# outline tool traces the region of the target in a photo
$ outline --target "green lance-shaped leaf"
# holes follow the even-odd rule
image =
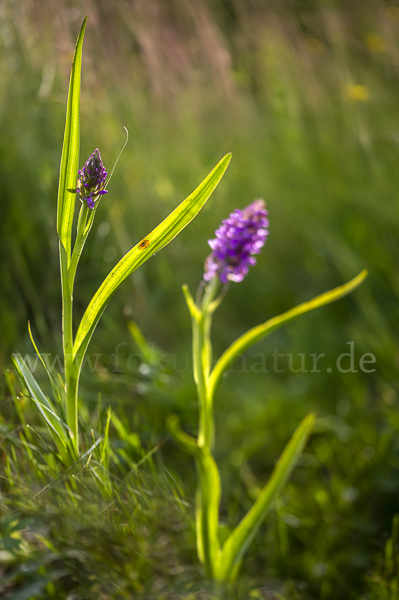
[[[348,294],[360,285],[367,275],[367,270],[363,270],[360,274],[350,281],[343,285],[324,293],[309,301],[299,305],[278,316],[274,317],[263,323],[251,329],[236,340],[222,355],[217,362],[210,376],[209,383],[209,393],[212,398],[216,390],[224,373],[231,363],[241,354],[251,346],[278,328],[301,315],[333,302]]]
[[[62,401],[60,391],[55,382],[47,366],[45,361],[41,355],[39,351],[33,336],[30,324],[28,320],[28,330],[31,341],[33,346],[40,361],[42,365],[45,370],[50,382],[55,397],[58,403],[59,408],[62,409]],[[62,414],[63,420],[66,420]]]
[[[163,222],[144,238],[124,256],[109,274],[95,294],[84,314],[77,333],[73,350],[73,360],[78,353],[82,357],[90,340],[92,334],[103,312],[111,297],[121,283],[136,269],[175,238],[181,230],[191,222],[201,209],[221,179],[231,159],[231,154],[227,154],[216,166],[190,196],[183,201]]]
[[[253,506],[225,542],[220,552],[215,571],[215,578],[224,581],[233,581],[237,574],[244,554],[265,517],[275,496],[282,487],[291,473],[298,457],[305,445],[315,422],[315,414],[309,414],[300,424],[289,441],[276,465],[268,482],[261,492]]]
[[[13,357],[14,364],[21,378],[24,382],[32,399],[38,408],[47,425],[60,452],[63,457],[67,454],[67,448],[70,443],[70,437],[71,433],[70,429],[67,425],[56,413],[54,406],[42,391],[36,380],[22,358],[21,354],[14,354]]]
[[[57,220],[57,232],[62,245],[65,251],[67,260],[67,266],[69,266],[71,251],[71,235],[74,213],[76,196],[75,192],[79,161],[80,131],[79,121],[82,54],[82,49],[87,17],[83,22],[76,46],[72,65],[68,95],[66,120],[60,170],[58,197]]]

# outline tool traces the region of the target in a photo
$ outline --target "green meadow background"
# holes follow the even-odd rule
[[[4,0],[0,5],[0,364],[2,369],[0,427],[0,596],[17,600],[49,598],[247,599],[252,598],[384,600],[399,597],[395,524],[399,506],[398,338],[399,334],[399,4],[393,1],[283,0],[134,0],[52,1]],[[81,386],[81,420],[86,448],[103,432],[107,411],[111,407],[109,468],[119,496],[106,501],[81,470],[76,490],[62,478],[45,489],[57,476],[48,457],[50,438],[12,371],[11,354],[16,351],[35,359],[28,333],[28,320],[39,347],[56,363],[61,350],[61,302],[56,221],[57,186],[69,73],[76,38],[85,14],[89,16],[83,54],[80,165],[97,146],[109,171],[129,129],[129,141],[101,204],[78,270],[75,298],[76,315],[81,316],[93,293],[116,262],[193,190],[226,152],[234,153],[228,171],[202,212],[171,244],[132,275],[113,298],[92,340]],[[309,411],[316,411],[320,419],[299,464],[248,551],[237,585],[214,590],[197,563],[192,521],[196,477],[192,462],[169,438],[164,422],[171,411],[179,414],[186,430],[195,432],[198,411],[190,364],[190,321],[180,287],[187,282],[194,293],[202,277],[209,237],[234,208],[245,206],[258,197],[267,201],[271,234],[256,264],[242,284],[233,284],[215,317],[213,338],[216,356],[246,329],[346,281],[367,267],[370,276],[354,294],[286,326],[253,348],[233,366],[221,388],[216,406],[216,456],[222,475],[221,519],[232,528],[249,508],[296,426]],[[359,361],[367,353],[376,359],[362,370]],[[40,491],[40,495],[12,516],[6,516]],[[36,432],[23,439],[24,421]],[[323,354],[315,370],[310,356]]]

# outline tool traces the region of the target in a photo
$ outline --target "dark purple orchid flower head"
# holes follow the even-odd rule
[[[90,156],[83,167],[78,173],[76,192],[80,194],[81,200],[86,202],[89,208],[94,209],[96,202],[101,195],[108,193],[104,188],[106,183],[107,173],[101,158],[100,152],[97,148]]]
[[[256,264],[256,260],[253,255],[258,254],[266,241],[269,222],[267,217],[268,213],[263,200],[258,199],[242,210],[236,209],[222,224],[215,232],[217,238],[207,241],[213,252],[205,260],[205,267],[204,280],[209,281],[217,275],[222,283],[227,283],[228,281],[241,282],[247,274],[250,266]]]

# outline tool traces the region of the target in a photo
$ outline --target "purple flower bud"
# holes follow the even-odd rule
[[[247,274],[250,265],[256,265],[256,260],[253,255],[258,254],[266,241],[269,223],[264,201],[259,198],[243,210],[235,209],[215,232],[216,238],[208,241],[212,251],[205,261],[205,267],[204,280],[209,281],[217,275],[223,284],[229,281],[241,282]]]
[[[96,202],[101,195],[108,193],[107,191],[103,189],[105,186],[107,174],[104,167],[99,150],[97,148],[87,160],[83,168],[78,173],[76,192],[80,194],[82,202],[86,201],[88,207],[94,209]]]

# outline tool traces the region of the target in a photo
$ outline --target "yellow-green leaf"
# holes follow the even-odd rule
[[[43,392],[20,354],[14,354],[13,357],[14,364],[21,378],[25,384],[33,401],[39,410],[48,427],[57,446],[61,454],[65,456],[66,448],[69,443],[71,431],[65,422],[56,414],[56,410],[51,402]]]
[[[80,136],[80,97],[81,77],[82,49],[87,17],[83,22],[76,46],[71,72],[68,96],[66,120],[63,145],[60,168],[57,215],[57,232],[61,243],[65,250],[68,267],[70,262],[71,252],[71,234],[74,214],[76,194],[72,190],[76,189],[76,183],[79,164]]]
[[[164,247],[177,236],[180,231],[190,223],[201,209],[221,179],[231,159],[231,153],[223,158],[188,198],[183,201],[161,224],[145,237],[124,256],[109,274],[95,294],[84,314],[77,333],[73,350],[74,360],[78,353],[82,357],[90,340],[92,334],[105,308],[113,294],[122,282],[153,255]]]
[[[214,367],[209,380],[209,394],[213,396],[224,372],[235,359],[252,345],[283,325],[301,315],[333,302],[348,294],[360,285],[367,275],[367,270],[364,270],[353,279],[345,284],[326,292],[307,302],[301,304],[278,316],[274,317],[263,323],[251,329],[236,340],[221,356]]]
[[[305,445],[315,422],[315,414],[309,414],[301,423],[296,430],[285,448],[268,481],[252,507],[227,539],[220,552],[215,571],[215,578],[224,581],[233,581],[238,573],[242,558],[268,511],[277,493],[282,487],[291,473],[298,457]]]

